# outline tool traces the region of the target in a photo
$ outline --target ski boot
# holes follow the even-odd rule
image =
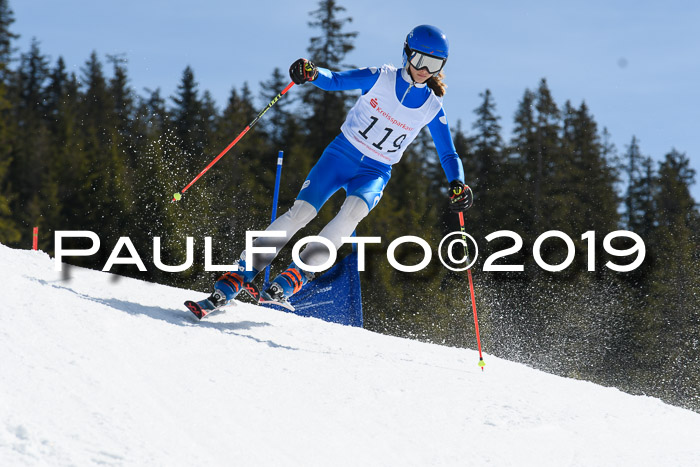
[[[286,270],[274,279],[268,288],[261,292],[260,299],[260,303],[269,303],[283,307],[291,311],[295,310],[289,300],[290,297],[301,289],[306,283],[314,278],[313,272],[305,272],[298,267],[293,261]]]
[[[235,263],[235,270],[226,273],[221,276],[214,285],[214,292],[206,299],[198,302],[190,301],[185,301],[185,306],[200,320],[214,311],[233,303],[234,298],[242,291],[247,293],[254,301],[257,304],[260,298],[260,293],[258,289],[252,282],[258,272],[257,270],[246,271],[245,256],[245,250],[239,261]]]
[[[225,295],[220,290],[216,290],[207,298],[197,302],[188,300],[184,303],[187,308],[200,320],[215,311],[225,306],[229,302],[225,299]]]

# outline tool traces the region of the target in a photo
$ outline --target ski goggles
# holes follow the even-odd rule
[[[419,70],[425,68],[429,73],[436,74],[440,72],[446,63],[446,58],[437,57],[420,52],[415,50],[407,49],[408,61],[415,69]]]

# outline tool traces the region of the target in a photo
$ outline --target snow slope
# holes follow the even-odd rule
[[[650,398],[630,396],[615,389],[558,377],[486,355],[486,371],[480,372],[476,352],[400,339],[244,304],[196,324],[181,304],[185,299],[205,297],[205,293],[182,290],[72,267],[70,280],[64,280],[47,254],[16,250],[0,245],[0,289],[7,305],[0,310],[0,466],[30,465],[289,466],[570,466],[700,466],[700,415]]]

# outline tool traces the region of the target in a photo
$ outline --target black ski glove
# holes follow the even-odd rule
[[[310,61],[301,57],[291,65],[289,71],[290,76],[293,82],[298,85],[303,84],[306,82],[315,80],[318,75],[317,67]]]
[[[464,212],[472,206],[473,202],[473,194],[471,188],[459,180],[455,180],[450,183],[450,202],[449,206],[451,211],[456,213],[460,212]]]

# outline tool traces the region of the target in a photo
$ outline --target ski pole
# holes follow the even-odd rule
[[[471,300],[474,319],[475,328],[479,357],[479,361],[478,366],[484,371],[485,363],[483,359],[480,338],[480,334],[475,300],[475,296],[472,276],[470,267],[467,271],[470,290]],[[465,254],[467,265],[469,262],[469,255],[466,240],[466,233],[463,212],[459,212],[460,228],[463,235]]]
[[[295,84],[291,82],[276,96],[272,100],[238,136],[214,159],[187,185],[180,191],[175,193],[172,200],[173,202],[178,201],[185,192],[202,176],[237,143],[274,104]]]

